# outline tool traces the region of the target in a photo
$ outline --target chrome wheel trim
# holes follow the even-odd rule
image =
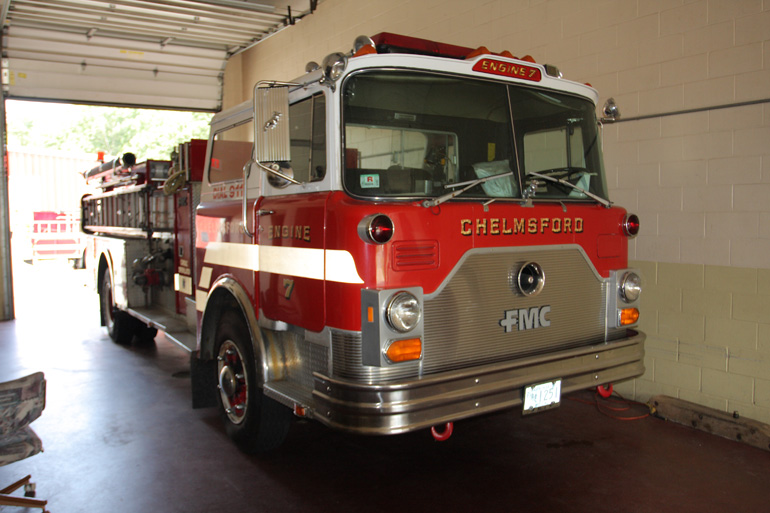
[[[237,345],[232,340],[226,340],[221,345],[217,359],[218,387],[223,408],[229,421],[235,424],[241,424],[246,418],[249,396],[248,383],[248,376],[243,356]]]

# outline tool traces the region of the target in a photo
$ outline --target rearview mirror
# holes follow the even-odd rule
[[[254,137],[257,162],[287,162],[291,160],[290,154],[289,113],[288,87],[283,85],[278,86],[260,87],[261,82],[255,86],[254,95],[255,121],[254,126],[255,132]]]

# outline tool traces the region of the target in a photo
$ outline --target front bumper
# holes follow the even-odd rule
[[[529,357],[507,362],[447,372],[416,379],[383,384],[364,384],[349,380],[328,377],[320,373],[315,373],[314,408],[313,417],[328,426],[360,434],[393,434],[411,431],[509,408],[520,406],[523,400],[523,391],[526,386],[558,378],[562,379],[562,394],[636,377],[644,373],[644,333],[629,330],[628,338],[596,345]]]

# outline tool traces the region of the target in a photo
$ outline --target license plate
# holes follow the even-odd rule
[[[524,391],[523,414],[528,414],[556,407],[560,405],[561,386],[561,378],[553,381],[527,386]]]

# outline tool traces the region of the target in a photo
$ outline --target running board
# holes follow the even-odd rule
[[[163,332],[168,340],[178,345],[183,349],[189,352],[194,352],[197,348],[197,338],[195,334],[189,332],[186,323],[178,318],[158,312],[157,310],[145,308],[128,308],[128,313],[146,324]]]
[[[276,381],[265,384],[263,388],[264,394],[282,404],[291,408],[298,414],[298,406],[303,412],[302,416],[312,417],[312,409],[313,402],[312,391],[308,390],[300,385],[290,381]]]

